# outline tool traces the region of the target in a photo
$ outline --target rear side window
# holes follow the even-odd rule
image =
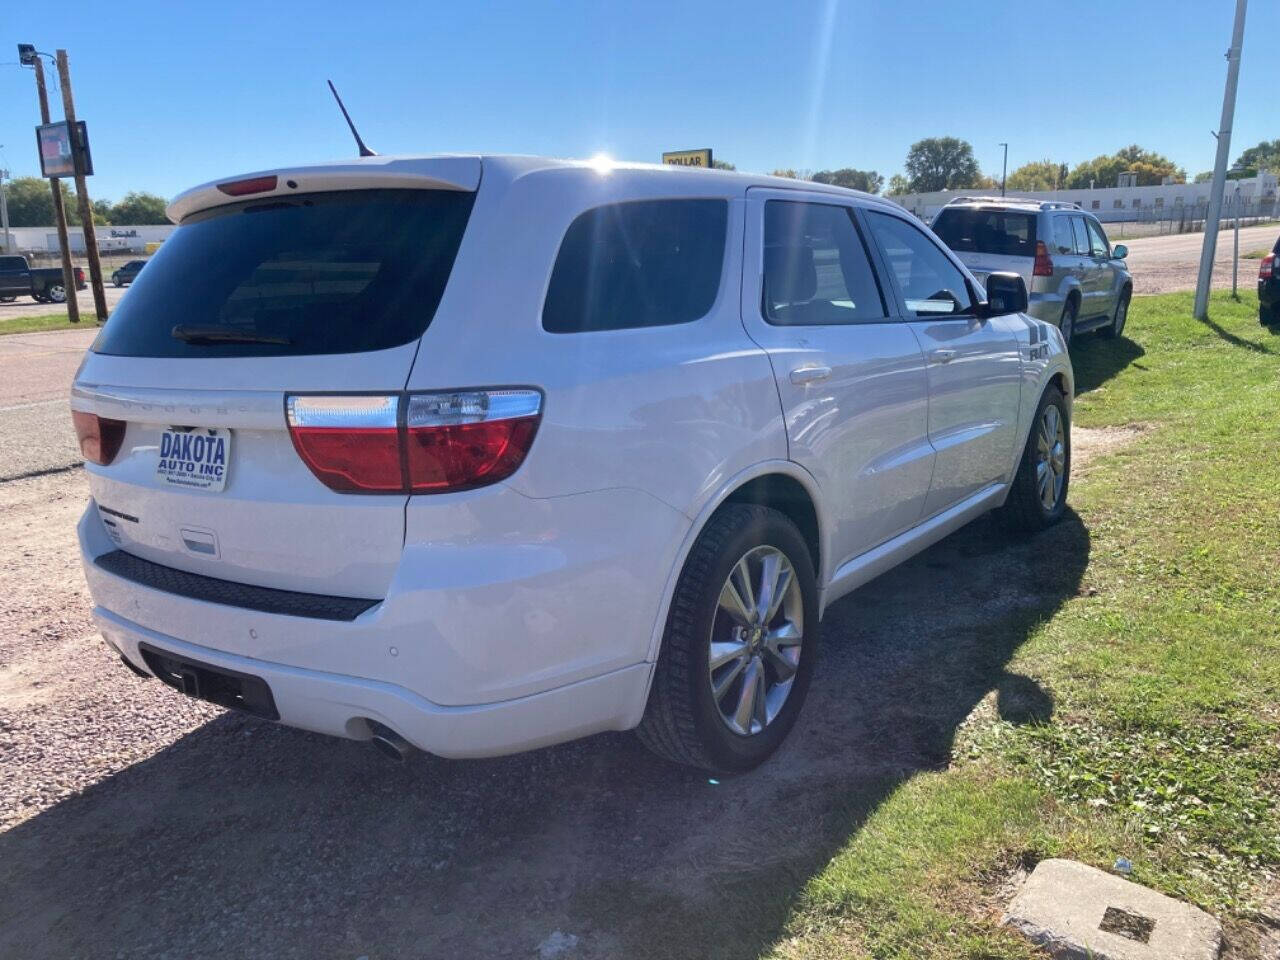
[[[348,353],[385,349],[418,339],[430,323],[447,283],[475,198],[468,192],[415,190],[363,190],[291,196],[222,207],[187,218],[147,264],[102,331],[93,349],[102,354],[153,357],[241,357]]]
[[[660,326],[692,322],[706,315],[714,304],[720,285],[726,241],[728,206],[724,199],[630,201],[598,207],[579,215],[568,228],[558,253],[543,308],[542,323],[546,332],[571,333]]]
[[[1085,227],[1083,218],[1079,216],[1072,216],[1071,220],[1075,241],[1075,251],[1077,255],[1087,256],[1091,255],[1089,241]]]
[[[887,312],[864,244],[855,225],[851,209],[834,205],[786,201],[768,201],[765,205],[763,311],[766,321],[776,325],[812,325],[841,324],[884,319]]]
[[[1054,249],[1056,253],[1063,255],[1073,255],[1075,251],[1075,243],[1070,218],[1063,216],[1057,216],[1053,218],[1054,239]]]
[[[23,270],[27,268],[27,264],[23,258],[10,256],[11,257],[0,257],[0,269],[7,270]]]
[[[955,252],[976,252],[1012,256],[1034,257],[1036,239],[1036,215],[1031,213],[965,208],[952,208],[941,211],[933,226],[934,233]]]

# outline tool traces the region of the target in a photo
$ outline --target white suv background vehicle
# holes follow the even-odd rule
[[[100,631],[130,667],[203,699],[313,731],[371,741],[397,756],[414,746],[450,758],[521,751],[603,731],[634,728],[661,755],[718,770],[747,770],[772,753],[795,722],[814,667],[820,619],[828,604],[979,515],[998,506],[1014,526],[1035,530],[1063,515],[1069,478],[1072,372],[1058,330],[1026,316],[1023,282],[997,273],[984,290],[926,229],[893,203],[838,188],[725,172],[505,157],[378,158],[262,173],[199,187],[176,198],[168,212],[181,225],[144,270],[85,358],[70,399],[93,495],[78,530]]]

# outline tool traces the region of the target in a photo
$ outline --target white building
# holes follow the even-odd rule
[[[144,253],[148,243],[161,242],[169,237],[176,228],[174,224],[136,226],[95,226],[99,250],[104,253]],[[46,227],[10,227],[10,234],[14,253],[58,252],[59,248],[57,229],[53,225]],[[73,253],[83,255],[86,251],[83,232],[78,226],[68,225],[68,238]],[[3,233],[0,233],[0,245],[4,245]]]
[[[1009,191],[1008,196],[1028,199],[1073,202],[1106,222],[1148,220],[1203,219],[1206,214],[1211,184],[1207,182],[1044,191]],[[1223,217],[1233,216],[1235,189],[1239,187],[1241,216],[1276,215],[1277,174],[1263,170],[1256,177],[1226,181]],[[970,189],[899,195],[890,197],[927,223],[949,200],[966,195],[992,195],[992,189]]]

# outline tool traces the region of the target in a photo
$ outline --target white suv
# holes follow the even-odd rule
[[[1060,518],[1068,491],[1072,373],[1058,330],[1024,315],[1026,290],[1017,276],[994,274],[985,291],[935,238],[895,204],[839,188],[709,170],[500,157],[378,158],[262,173],[199,187],[176,198],[168,213],[180,226],[137,280],[83,361],[70,398],[93,497],[78,529],[97,623],[128,665],[200,698],[314,731],[372,741],[397,756],[414,746],[448,758],[502,754],[630,727],[662,755],[717,770],[746,770],[771,754],[794,724],[814,667],[820,616],[831,602],[991,508],[1031,530]]]

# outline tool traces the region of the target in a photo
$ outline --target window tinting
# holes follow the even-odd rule
[[[948,208],[939,214],[933,226],[934,233],[955,252],[979,252],[1001,255],[1033,257],[1035,252],[1036,234],[1036,219],[1035,214],[970,208]]]
[[[1077,216],[1071,218],[1075,241],[1075,251],[1078,255],[1085,256],[1091,256],[1089,241],[1083,217]]]
[[[1075,251],[1074,238],[1069,216],[1055,216],[1053,220],[1054,241],[1053,248],[1057,254],[1068,255],[1074,255]]]
[[[812,325],[848,323],[886,318],[885,307],[864,245],[858,233],[849,208],[834,205],[785,201],[768,201],[764,209],[764,275],[762,311],[767,321],[777,325]]]
[[[897,217],[868,210],[867,217],[872,233],[894,274],[908,311],[915,316],[932,316],[970,312],[973,305],[964,275],[922,231]]]
[[[1089,220],[1085,220],[1090,237],[1092,255],[1096,257],[1109,257],[1110,253],[1109,246],[1101,228],[1095,221]]]
[[[412,341],[424,333],[443,294],[471,210],[474,194],[454,191],[364,190],[302,195],[239,203],[188,217],[147,263],[93,345],[100,354],[154,357],[239,357],[347,353],[383,349]],[[176,328],[206,335],[183,340],[174,336]]]
[[[542,313],[543,328],[554,334],[647,327],[686,323],[707,315],[714,303],[720,285],[727,231],[727,201],[714,199],[623,202],[599,207],[579,215],[568,228],[555,263]]]

